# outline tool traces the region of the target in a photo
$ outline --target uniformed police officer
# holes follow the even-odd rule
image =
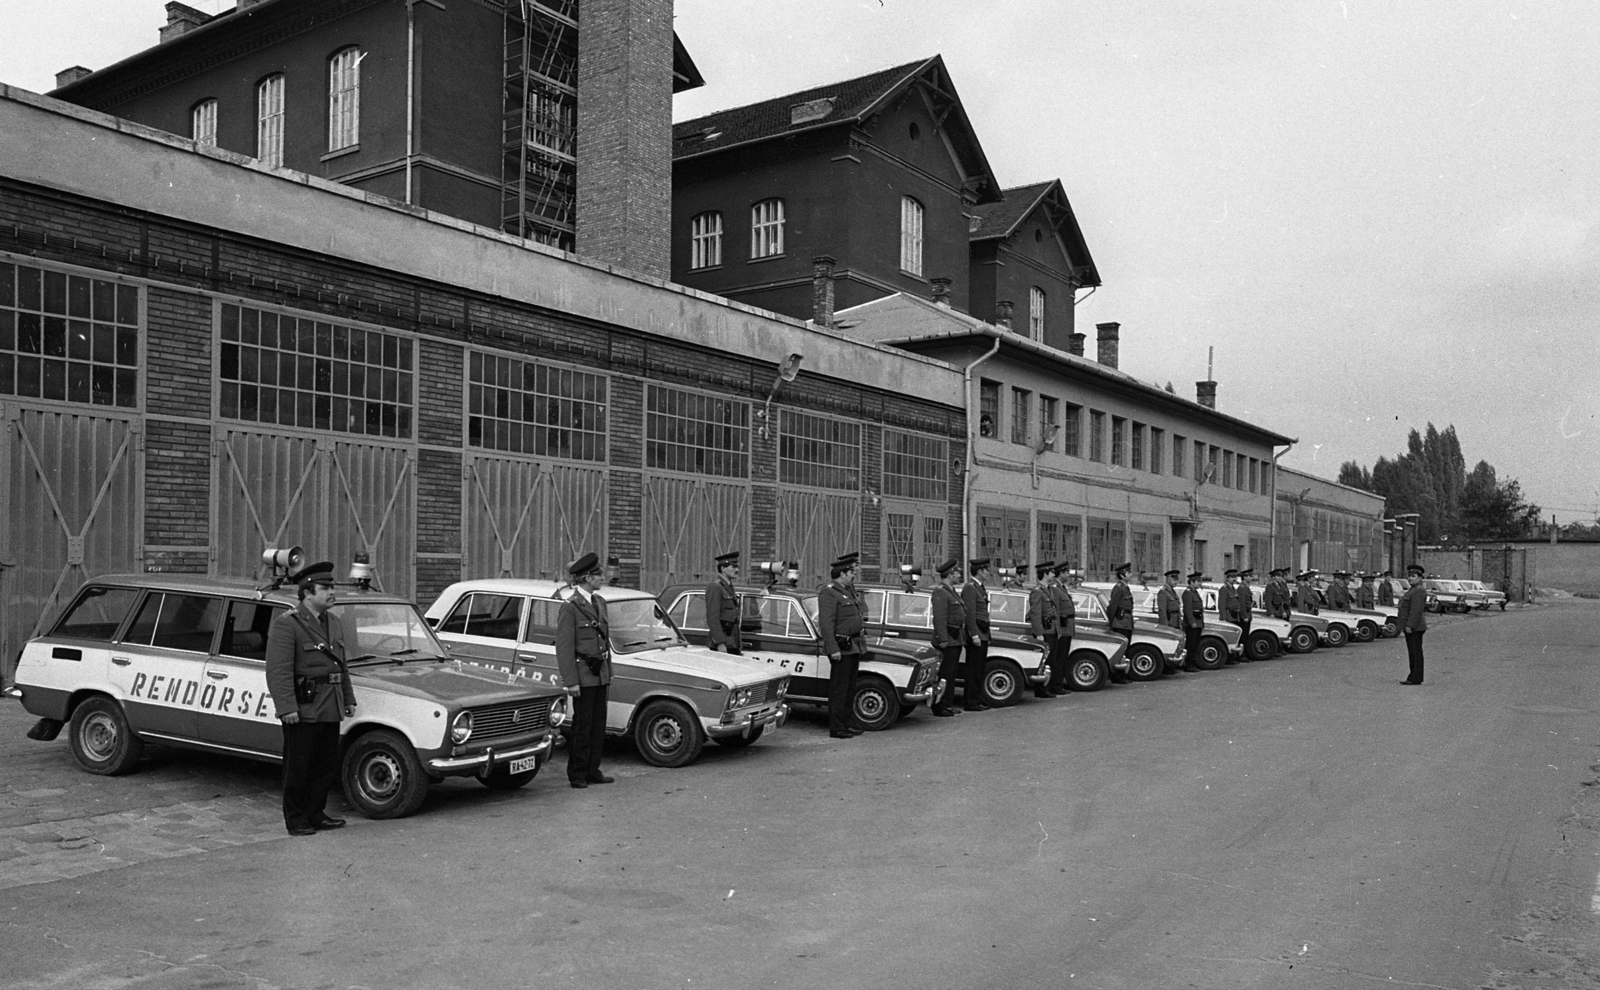
[[[1254,573],[1252,567],[1240,570],[1240,582],[1238,588],[1238,597],[1242,622],[1242,637],[1248,639],[1253,618],[1253,611],[1256,603],[1251,588]],[[1245,651],[1244,659],[1249,660],[1248,651]]]
[[[1372,610],[1375,606],[1375,589],[1373,585],[1373,575],[1364,572],[1359,575],[1361,583],[1356,592],[1356,603],[1358,608],[1365,610]]]
[[[938,583],[931,593],[932,644],[941,654],[940,676],[942,688],[932,707],[933,714],[940,717],[948,717],[959,713],[954,704],[956,674],[960,665],[965,624],[965,608],[955,586],[960,577],[958,562],[952,558],[937,567]]]
[[[1219,613],[1224,620],[1240,628],[1242,638],[1248,635],[1248,611],[1242,579],[1242,571],[1230,568],[1224,571],[1225,583],[1219,593]],[[1249,663],[1248,653],[1243,653],[1239,659]]]
[[[1175,568],[1164,572],[1163,576],[1164,580],[1156,595],[1157,617],[1159,624],[1174,629],[1181,630],[1181,615],[1179,593],[1175,586],[1176,579],[1180,576],[1180,571]]]
[[[964,707],[969,712],[989,710],[990,706],[984,703],[983,683],[990,637],[990,597],[984,582],[991,572],[991,562],[988,557],[969,560],[967,580],[961,591],[962,602],[966,610]]]
[[[1072,641],[1076,630],[1076,609],[1070,586],[1072,571],[1067,562],[1063,561],[1051,565],[1055,579],[1048,588],[1056,605],[1057,619],[1057,637],[1055,653],[1050,658],[1051,669],[1050,688],[1055,695],[1067,694]]]
[[[1424,659],[1422,641],[1427,628],[1426,615],[1426,590],[1422,584],[1424,568],[1416,563],[1407,566],[1407,579],[1410,586],[1401,599],[1398,606],[1397,624],[1404,633],[1408,652],[1409,676],[1400,683],[1408,685],[1422,685],[1424,678]]]
[[[615,779],[601,772],[607,713],[608,689],[612,679],[608,617],[604,600],[597,595],[604,573],[596,553],[587,553],[567,567],[574,592],[564,601],[558,614],[555,641],[555,651],[564,690],[573,700],[574,711],[566,770],[570,786],[578,788],[611,783]]]
[[[1319,614],[1319,603],[1314,589],[1315,569],[1302,572],[1297,576],[1295,590],[1295,607],[1298,611],[1314,615]]]
[[[1182,594],[1181,603],[1182,627],[1185,638],[1186,669],[1191,669],[1192,658],[1200,657],[1202,633],[1204,626],[1204,612],[1203,599],[1200,593],[1200,583],[1203,577],[1202,572],[1192,572],[1187,575],[1187,585]]]
[[[302,836],[343,826],[345,821],[325,814],[326,800],[340,770],[340,721],[352,715],[357,702],[348,675],[344,637],[339,620],[328,611],[336,599],[332,563],[324,561],[304,567],[293,579],[298,583],[299,606],[275,617],[269,629],[265,658],[265,674],[283,736],[283,811],[286,828],[290,835]]]
[[[1269,616],[1286,620],[1290,618],[1292,598],[1286,577],[1289,568],[1280,567],[1272,569],[1269,573],[1271,578],[1265,590],[1265,606]]]
[[[1336,570],[1330,583],[1325,591],[1328,608],[1337,611],[1347,611],[1351,600],[1347,580],[1349,576],[1348,572]]]
[[[1380,582],[1377,589],[1377,597],[1379,605],[1390,606],[1395,604],[1394,590],[1391,582],[1392,572],[1386,569],[1380,576]]]
[[[712,650],[719,650],[734,655],[742,655],[741,614],[740,600],[734,586],[739,567],[740,551],[733,551],[714,557],[718,577],[707,584],[704,595],[707,623],[710,628],[709,645]]]
[[[854,586],[859,553],[851,553],[834,560],[830,567],[830,583],[819,590],[819,631],[830,661],[829,712],[830,736],[834,738],[851,738],[865,731],[854,723],[853,700],[860,660],[865,651],[863,634],[865,610]]]
[[[1134,628],[1133,601],[1130,588],[1127,583],[1127,576],[1132,567],[1131,562],[1125,562],[1116,566],[1115,571],[1116,582],[1108,597],[1107,610],[1110,631],[1123,636],[1131,643]]]
[[[1035,689],[1035,696],[1041,698],[1054,698],[1058,694],[1052,686],[1056,679],[1056,671],[1065,661],[1059,655],[1059,614],[1057,601],[1051,590],[1056,580],[1054,562],[1035,565],[1037,583],[1030,592],[1026,616],[1032,636],[1046,646],[1046,662],[1051,668],[1050,682],[1038,685]]]

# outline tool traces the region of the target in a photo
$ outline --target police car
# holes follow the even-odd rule
[[[1156,679],[1181,665],[1184,651],[1183,639],[1171,630],[1143,621],[1137,622],[1131,641],[1109,630],[1109,619],[1100,593],[1088,588],[1071,588],[1078,632],[1095,632],[1126,643],[1124,655],[1112,665],[1108,676],[1115,681]],[[991,621],[996,628],[1027,630],[1026,616],[1029,592],[1019,589],[991,591]],[[1079,671],[1076,663],[1069,674],[1076,688]]]
[[[785,723],[790,677],[784,670],[760,666],[689,644],[667,618],[656,599],[643,591],[604,586],[596,594],[606,602],[610,631],[613,680],[608,693],[607,734],[632,739],[642,759],[659,767],[681,767],[696,761],[708,738],[726,747],[744,747]],[[461,582],[448,587],[425,613],[428,622],[461,660],[545,685],[561,685],[554,644],[558,611],[573,587],[553,581],[497,578]]]
[[[1187,658],[1195,665],[1206,670],[1214,670],[1223,667],[1230,656],[1238,657],[1244,653],[1240,627],[1219,618],[1205,618],[1197,656]],[[1157,600],[1158,586],[1130,583],[1129,588],[1134,604],[1136,630],[1154,627],[1181,636],[1183,631],[1160,624]],[[1082,587],[1104,598],[1115,585],[1110,582],[1086,582]],[[1214,598],[1205,608],[1216,612]],[[1183,587],[1177,589],[1180,599]]]
[[[21,654],[12,690],[28,711],[43,718],[29,736],[50,740],[66,725],[73,754],[84,770],[109,776],[134,770],[146,741],[281,762],[282,733],[265,677],[267,632],[273,619],[298,603],[294,590],[173,573],[103,576],[86,583],[47,634],[29,641]],[[453,776],[472,776],[491,789],[517,789],[533,779],[552,750],[555,730],[569,718],[570,703],[557,688],[468,667],[452,658],[408,599],[361,587],[340,586],[332,610],[345,631],[347,662],[357,702],[354,716],[341,723],[342,785],[349,803],[368,818],[398,818],[420,807],[430,782]]]

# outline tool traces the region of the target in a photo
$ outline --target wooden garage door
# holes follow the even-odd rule
[[[713,482],[702,479],[648,474],[645,478],[641,549],[641,589],[655,593],[673,582],[706,580],[713,574],[713,557],[730,550],[748,553],[750,489],[746,484]]]
[[[24,642],[55,617],[61,605],[92,575],[140,571],[140,535],[142,531],[142,459],[139,418],[102,416],[0,403],[5,428],[0,441],[0,461],[6,472],[0,494],[0,609],[0,665],[8,679]]]
[[[260,556],[264,547],[301,545],[311,560],[332,560],[341,579],[358,550],[370,553],[378,586],[387,592],[412,595],[415,583],[415,453],[413,447],[303,435],[288,435],[219,426],[215,461],[214,574],[250,578],[261,576]]]
[[[469,458],[463,496],[463,577],[565,578],[565,566],[587,551],[604,552],[606,545],[607,474],[603,469],[503,457],[477,456]]]
[[[859,495],[788,489],[779,491],[777,545],[780,557],[800,562],[800,587],[813,588],[827,582],[831,563],[838,555],[861,549],[861,499]]]

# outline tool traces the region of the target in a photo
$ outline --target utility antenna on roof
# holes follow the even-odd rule
[[[1214,350],[1214,346],[1208,346],[1208,360],[1207,381],[1214,381],[1213,366]]]

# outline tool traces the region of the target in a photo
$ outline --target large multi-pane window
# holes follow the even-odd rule
[[[748,402],[656,385],[648,385],[646,396],[646,467],[719,476],[744,478],[749,476],[750,406]]]
[[[883,483],[885,496],[910,498],[944,502],[947,498],[949,461],[948,442],[944,439],[886,429],[883,433]]]
[[[138,402],[140,312],[138,291],[135,286],[0,261],[0,394],[109,406],[134,407]]]
[[[946,559],[945,536],[945,520],[943,516],[927,515],[922,518],[923,531],[924,565],[925,569],[936,567]]]
[[[1090,518],[1088,522],[1088,560],[1086,569],[1089,580],[1106,580],[1111,576],[1113,567],[1125,560],[1126,532],[1124,524],[1119,521]]]
[[[359,141],[360,68],[361,54],[357,47],[349,47],[338,52],[329,60],[328,152],[336,151],[357,145]]]
[[[1044,340],[1046,295],[1043,289],[1034,285],[1030,288],[1029,299],[1029,336],[1036,341]]]
[[[1081,525],[1077,519],[1040,513],[1037,525],[1037,544],[1036,559],[1038,563],[1066,563],[1077,566],[1080,551]]]
[[[264,164],[274,168],[283,166],[285,101],[284,94],[284,76],[280,73],[264,78],[257,86],[257,105],[258,124],[256,157]]]
[[[191,137],[199,146],[212,147],[216,146],[216,133],[218,104],[216,99],[205,99],[195,104],[191,110]]]
[[[1172,475],[1182,477],[1186,474],[1185,457],[1187,449],[1187,441],[1182,435],[1174,434],[1172,440]]]
[[[1135,421],[1132,425],[1131,440],[1131,449],[1130,468],[1143,471],[1144,465],[1145,432],[1147,427]]]
[[[557,367],[513,357],[472,351],[468,365],[469,444],[475,447],[548,457],[596,461],[606,460],[608,381],[603,375]]]
[[[751,258],[755,259],[782,255],[784,251],[784,229],[785,217],[784,200],[776,198],[753,204],[751,214]]]
[[[220,376],[220,416],[230,419],[375,436],[409,438],[412,434],[414,368],[412,339],[395,334],[225,303],[221,313]]]
[[[1161,474],[1163,470],[1163,449],[1165,441],[1165,431],[1159,428],[1150,427],[1149,456],[1149,471],[1155,474]]]
[[[1156,573],[1162,569],[1164,539],[1162,530],[1158,527],[1149,527],[1135,526],[1130,529],[1130,559],[1136,573]]]
[[[922,275],[923,269],[924,209],[922,204],[914,198],[907,196],[901,200],[901,249],[900,266],[903,271],[915,275]]]
[[[914,563],[917,515],[909,513],[886,512],[884,516],[885,528],[885,565],[890,572],[897,571],[900,565]]]
[[[1019,444],[1030,443],[1031,409],[1032,392],[1028,390],[1012,387],[1011,421],[1011,442]]]
[[[980,380],[980,400],[979,433],[980,437],[993,438],[998,437],[998,411],[1000,387],[999,383],[987,380]]]
[[[1082,407],[1070,403],[1065,406],[1063,428],[1063,452],[1069,456],[1077,457],[1081,456]]]
[[[722,262],[723,217],[721,211],[706,211],[691,219],[691,269],[699,269],[720,266]]]
[[[861,490],[861,428],[859,424],[790,410],[781,410],[779,420],[779,477],[781,483],[842,490]]]
[[[1060,427],[1059,414],[1059,401],[1054,397],[1041,395],[1039,400],[1040,420],[1040,433],[1043,450],[1053,451],[1058,449]]]

